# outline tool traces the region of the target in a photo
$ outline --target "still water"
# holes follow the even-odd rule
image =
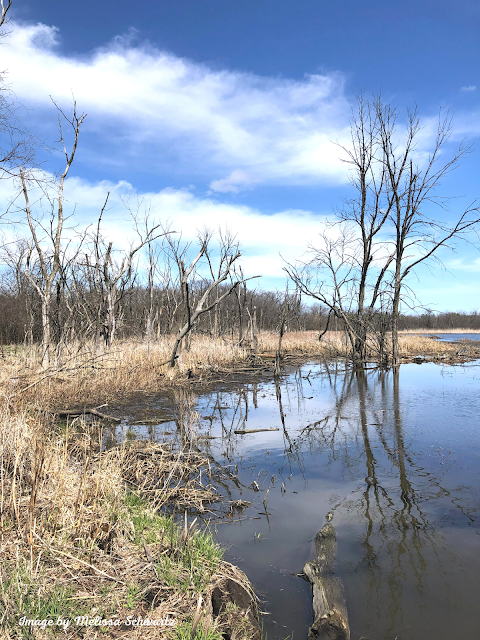
[[[428,337],[433,339],[437,339],[444,342],[470,341],[480,341],[480,333],[435,333],[434,335],[430,334],[424,334],[424,337]]]
[[[342,364],[308,364],[285,375],[278,383],[270,381],[227,387],[196,399],[199,435],[215,436],[201,441],[214,460],[230,466],[239,479],[221,490],[234,499],[250,500],[253,504],[229,522],[216,525],[218,541],[229,549],[225,558],[244,569],[263,601],[264,628],[269,640],[282,640],[293,633],[295,639],[305,638],[312,619],[311,586],[298,576],[305,562],[314,557],[313,537],[324,524],[326,512],[332,512],[338,543],[336,571],[345,583],[352,640],[443,640],[480,638],[480,532],[479,509],[480,485],[480,363],[446,368],[433,363],[402,365],[398,373],[377,370],[373,365],[357,372]],[[237,435],[234,430],[279,428],[275,431]]]

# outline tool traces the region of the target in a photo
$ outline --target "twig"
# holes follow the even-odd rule
[[[102,413],[95,408],[90,409],[76,410],[62,410],[53,412],[60,417],[77,417],[83,415],[93,415],[102,419],[119,423],[121,419]]]

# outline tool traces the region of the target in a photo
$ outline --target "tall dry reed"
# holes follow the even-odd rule
[[[232,339],[194,336],[190,350],[182,351],[173,369],[168,363],[173,338],[168,336],[149,345],[142,341],[119,341],[108,350],[97,352],[94,345],[69,345],[69,350],[55,366],[45,372],[40,368],[34,352],[24,349],[14,354],[13,350],[6,350],[0,370],[0,392],[14,403],[27,400],[47,409],[65,409],[109,403],[134,393],[155,392],[183,383],[191,378],[198,382],[219,379],[226,373],[270,362],[269,358],[275,354],[278,343],[278,335],[274,333],[261,333],[258,337],[258,353],[254,355],[249,345],[238,346]],[[319,358],[351,357],[351,348],[343,332],[329,332],[319,341],[317,332],[289,332],[284,335],[282,350],[284,355]],[[420,355],[454,358],[459,350],[458,345],[438,341],[413,334],[402,334],[400,336],[400,354],[405,360]],[[374,336],[368,336],[369,359],[376,360],[380,357]],[[462,346],[474,358],[477,349],[474,344]],[[387,335],[386,352],[391,345]]]

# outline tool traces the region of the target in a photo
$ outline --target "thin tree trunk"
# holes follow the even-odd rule
[[[398,332],[399,307],[400,305],[400,291],[399,286],[396,286],[396,289],[394,297],[392,315],[392,364],[395,368],[399,365],[400,361],[399,351]]]
[[[42,333],[43,331],[41,346],[42,351],[41,364],[43,368],[48,368],[50,361],[50,354],[51,332],[49,312],[49,296],[45,295],[42,299]]]
[[[256,313],[256,309],[254,309],[253,313],[251,329],[252,348],[255,355],[258,353],[258,347],[257,330]]]
[[[282,357],[281,352],[283,336],[285,331],[285,326],[286,322],[284,317],[281,323],[279,335],[279,339],[278,346],[275,358],[275,362],[274,375],[277,376],[280,374],[281,368],[281,363]]]

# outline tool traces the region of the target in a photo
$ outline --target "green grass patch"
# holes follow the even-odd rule
[[[192,622],[187,622],[176,627],[173,636],[174,640],[223,640],[223,635],[217,628],[209,628],[206,630],[200,622],[193,636],[192,635]]]
[[[133,536],[134,543],[142,546],[143,542],[150,544],[158,543],[162,542],[165,536],[165,531],[171,529],[171,518],[166,517],[153,511],[146,500],[132,492],[126,492],[124,503],[130,520],[134,527]]]
[[[152,511],[146,500],[131,492],[126,494],[125,503],[129,517],[134,527],[133,540],[137,545],[150,544],[158,544],[164,552],[157,558],[156,567],[159,578],[168,586],[176,587],[183,592],[193,589],[198,592],[203,590],[216,570],[223,556],[224,551],[215,543],[213,536],[209,530],[199,530],[195,526],[185,538],[184,523],[174,523],[171,517],[167,517]]]
[[[51,583],[47,576],[43,573],[33,577],[27,564],[20,560],[13,573],[10,567],[3,564],[1,569],[3,576],[3,596],[0,602],[0,618],[3,618],[3,626],[16,632],[16,637],[34,638],[39,626],[33,627],[25,622],[27,620],[54,621],[51,625],[45,625],[45,632],[52,636],[62,633],[62,627],[56,624],[58,619],[72,619],[76,616],[85,614],[87,610],[83,603],[73,596],[73,588]]]

